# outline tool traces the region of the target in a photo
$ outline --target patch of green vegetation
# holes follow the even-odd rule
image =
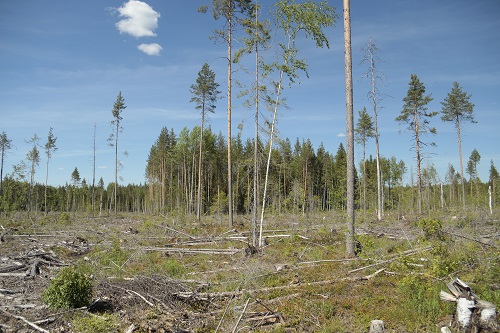
[[[424,233],[424,238],[427,240],[434,239],[441,240],[444,238],[443,229],[443,223],[441,220],[432,218],[423,218],[417,221],[417,225]]]
[[[67,212],[62,212],[58,217],[57,219],[57,223],[61,225],[65,225],[66,226],[71,224],[71,217],[69,213]]]
[[[119,319],[117,315],[111,314],[103,314],[101,315],[83,315],[75,316],[72,321],[72,328],[75,333],[116,333],[120,332]]]
[[[430,282],[420,277],[409,275],[402,278],[397,285],[397,294],[400,306],[403,311],[401,313],[402,318],[399,318],[406,326],[409,331],[419,331],[431,323],[437,323],[440,316],[452,313],[449,307],[449,303],[442,302],[439,298],[439,291],[445,287],[433,281]]]
[[[64,267],[51,282],[49,286],[42,294],[42,299],[46,304],[55,309],[64,308],[76,308],[89,305],[92,298],[92,283],[89,272],[90,272],[88,267],[81,264],[74,266]]]

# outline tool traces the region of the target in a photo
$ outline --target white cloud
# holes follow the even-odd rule
[[[347,136],[343,133],[339,133],[338,135],[337,133],[337,137],[343,137]]]
[[[124,6],[118,8],[119,16],[125,18],[116,23],[116,26],[120,33],[126,33],[136,37],[156,36],[154,31],[158,26],[158,19],[161,15],[145,2],[135,0],[130,0],[122,5]]]
[[[138,47],[138,49],[147,54],[151,56],[158,56],[163,48],[158,44],[156,43],[153,43],[149,44],[140,44]]]

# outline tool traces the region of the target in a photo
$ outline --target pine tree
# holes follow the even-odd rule
[[[126,107],[124,103],[124,99],[120,91],[117,97],[116,101],[112,110],[112,115],[114,119],[111,122],[113,130],[108,139],[109,145],[115,148],[115,163],[114,174],[115,178],[114,187],[114,207],[115,215],[117,212],[117,201],[118,179],[118,171],[119,167],[118,152],[118,144],[119,134],[124,130],[121,126],[121,122],[123,118],[121,115],[123,111]]]
[[[442,113],[441,119],[446,122],[453,122],[457,132],[461,177],[463,210],[465,211],[465,207],[466,203],[465,196],[464,171],[463,165],[461,141],[461,127],[464,121],[468,121],[472,123],[476,123],[473,113],[474,108],[474,104],[469,102],[471,95],[467,95],[467,93],[463,92],[458,82],[454,82],[451,91],[447,96],[443,102],[441,102],[442,106],[441,115]]]
[[[250,0],[212,0],[212,10],[214,19],[222,18],[225,22],[225,29],[214,31],[215,38],[221,40],[226,43],[227,47],[227,125],[228,129],[227,138],[227,159],[229,212],[228,217],[230,226],[233,226],[233,207],[232,166],[231,144],[232,136],[231,131],[232,127],[231,123],[232,119],[232,85],[233,41],[235,30],[237,26],[245,24],[254,11],[252,1]],[[201,12],[207,12],[207,7],[203,6],[198,10]]]
[[[198,179],[197,204],[197,220],[201,221],[201,214],[202,204],[201,200],[202,184],[202,159],[203,137],[204,126],[206,114],[208,112],[214,113],[216,107],[215,103],[217,100],[220,92],[216,89],[220,86],[215,80],[215,73],[210,69],[209,65],[205,63],[199,73],[195,84],[191,86],[191,93],[193,96],[190,101],[196,103],[196,109],[200,111],[201,115],[201,127],[200,131],[199,154]]]
[[[346,133],[347,155],[347,227],[348,231],[346,234],[346,257],[355,257],[354,237],[355,233],[354,226],[355,222],[354,209],[354,139],[353,102],[352,64],[351,28],[350,9],[350,0],[343,0],[344,20],[344,41],[345,75],[345,80],[346,86],[345,90],[346,94]]]
[[[33,196],[34,184],[34,180],[36,168],[39,164],[40,160],[40,154],[38,149],[39,145],[39,138],[36,134],[26,143],[32,144],[32,149],[28,152],[26,156],[31,165],[30,170],[30,180],[29,203],[29,211],[32,211],[33,207],[33,202],[32,204]]]
[[[422,148],[429,143],[424,142],[422,136],[427,133],[436,134],[436,130],[434,127],[430,127],[430,123],[429,119],[437,115],[439,112],[428,112],[427,104],[432,101],[431,95],[425,95],[426,88],[415,74],[412,74],[407,95],[403,100],[404,102],[403,109],[400,114],[395,120],[401,123],[404,123],[408,125],[407,129],[413,134],[413,147],[416,153],[417,169],[417,197],[418,213],[422,214],[422,193],[421,170],[421,163],[424,157]],[[435,145],[432,141],[430,145]]]
[[[56,145],[57,137],[54,136],[52,130],[52,126],[49,131],[47,141],[45,145],[45,152],[47,160],[46,161],[46,178],[44,194],[44,209],[46,213],[48,213],[47,206],[47,191],[48,183],[49,165],[49,161],[52,156],[52,153],[56,151],[58,149]]]

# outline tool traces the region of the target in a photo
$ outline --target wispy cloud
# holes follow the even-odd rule
[[[124,18],[115,24],[120,33],[125,33],[137,37],[157,36],[154,31],[158,26],[158,19],[161,15],[154,10],[151,6],[144,2],[136,0],[130,0],[126,3],[117,9],[120,15],[120,16]]]
[[[160,53],[163,48],[158,44],[156,43],[152,43],[148,44],[140,44],[138,47],[139,50],[151,56],[159,56]]]
[[[344,137],[347,136],[343,133],[339,133],[335,136],[340,137]]]

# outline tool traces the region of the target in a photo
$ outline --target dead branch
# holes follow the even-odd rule
[[[152,307],[155,307],[155,305],[147,300],[146,298],[137,292],[135,291],[126,289],[127,292],[133,294],[134,294],[140,298],[145,302]]]
[[[155,251],[171,253],[190,254],[208,254],[215,255],[213,254],[229,255],[233,255],[241,252],[241,249],[209,249],[177,248],[169,248],[151,247],[139,248],[136,247],[128,249],[136,249],[136,250],[140,249],[144,251]]]
[[[413,255],[422,252],[430,250],[433,246],[428,246],[428,247],[417,249],[408,250],[401,253],[396,257],[376,263],[365,266],[355,269],[348,271],[349,274],[352,273],[360,271],[365,269],[392,262],[399,259],[403,257]]]
[[[183,232],[170,227],[162,225],[158,225],[161,227],[170,231],[172,231],[176,233],[180,234],[187,237],[191,239],[196,239],[196,237],[195,237]]]
[[[249,297],[246,301],[245,305],[239,317],[237,322],[236,323],[232,332],[235,333],[239,324],[241,321],[245,313],[247,308],[250,301],[250,299]]]
[[[0,277],[25,277],[26,275],[26,273],[0,273]]]
[[[329,284],[333,284],[337,282],[344,281],[356,281],[369,280],[384,271],[386,270],[383,268],[371,274],[366,276],[354,277],[348,277],[331,280],[325,280],[306,283],[300,283],[277,286],[258,289],[236,291],[230,292],[197,293],[193,292],[180,292],[173,294],[173,295],[182,299],[195,299],[203,301],[208,301],[211,299],[231,297],[240,296],[245,293],[252,294],[261,293],[265,293],[278,290],[288,289],[307,286],[312,286]]]
[[[498,247],[492,244],[486,243],[479,240],[475,239],[459,234],[455,233],[456,232],[446,231],[442,231],[444,232],[454,236],[472,241],[482,245],[488,246],[496,249]]]
[[[0,311],[6,315],[7,315],[16,319],[20,320],[24,322],[33,328],[39,331],[40,332],[46,333],[50,333],[50,332],[40,327],[34,323],[29,321],[25,318],[24,317],[12,314],[0,308]]]

